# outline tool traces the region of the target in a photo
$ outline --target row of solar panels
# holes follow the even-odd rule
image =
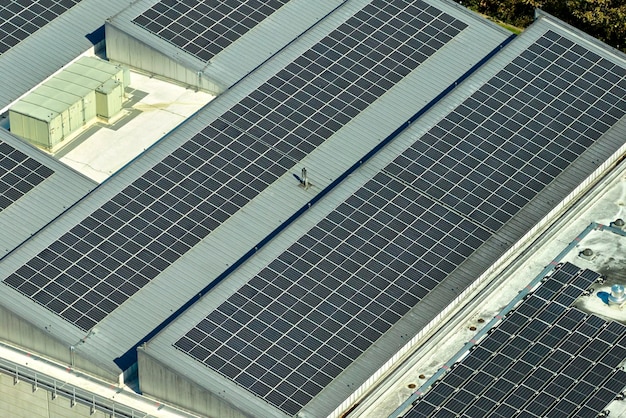
[[[558,73],[551,65],[539,67],[533,63],[551,50],[567,54],[575,43],[548,30],[525,51],[503,68],[390,163],[251,279],[174,343],[175,347],[293,416],[374,345],[409,312],[420,313],[420,301],[443,284],[465,288],[471,281],[453,281],[453,274],[470,256],[486,270],[491,264],[476,257],[488,242],[501,241],[494,257],[506,251],[501,230],[549,186],[609,129],[578,122],[603,106],[611,126],[624,116],[624,93],[612,96],[611,89],[593,89],[603,80],[595,75],[596,69],[606,77],[624,81],[623,69],[593,54],[585,55],[594,61],[575,81],[598,93],[582,107],[574,100],[562,101],[577,84],[558,89],[549,88],[567,78],[583,56],[561,61]],[[540,102],[526,99],[528,92],[549,92]],[[524,105],[511,105],[518,100],[533,108],[534,120],[524,114]],[[512,74],[531,74],[523,84]],[[479,100],[488,91],[497,101]],[[548,208],[544,212],[534,211],[531,218],[538,221]],[[559,123],[563,128],[547,130]]]
[[[90,196],[63,218],[77,224],[56,237],[58,223],[47,229],[44,238],[27,243],[19,254],[5,262],[17,266],[4,282],[78,326],[78,332],[89,330],[188,251],[267,187],[349,122],[436,50],[429,48],[411,58],[404,45],[397,45],[395,51],[388,47],[392,27],[400,28],[406,43],[423,35],[446,42],[468,25],[423,3],[400,2],[404,10],[382,2],[353,2],[354,16],[333,32],[324,34],[318,42],[288,65],[237,102],[209,124],[196,120],[199,132],[190,138],[183,132],[176,148],[161,152],[162,160],[156,164],[148,161],[146,171],[131,182],[119,176]],[[396,9],[397,17],[374,32],[384,37],[375,41],[360,29],[381,23],[391,7]],[[29,261],[22,263],[23,256],[46,240],[51,243]],[[315,76],[314,68],[330,67],[329,72]],[[365,77],[356,77],[371,65],[371,73]],[[353,162],[363,156],[357,153],[348,160]],[[328,101],[328,107],[319,109],[321,101]],[[97,211],[91,201],[102,201]],[[81,221],[76,214],[89,212]],[[340,52],[346,56],[346,60],[339,60]],[[408,109],[405,113],[409,117],[414,110]],[[363,154],[370,150],[365,143]],[[339,68],[329,66],[336,61]]]
[[[391,356],[398,343],[394,334],[411,313],[424,309],[426,318],[436,315],[438,307],[455,297],[445,292],[434,305],[419,303],[444,283],[461,290],[471,284],[454,276],[462,265],[473,269],[477,277],[553,207],[550,198],[564,197],[596,169],[589,161],[609,159],[622,144],[610,132],[623,124],[626,95],[623,58],[607,54],[600,45],[564,31],[558,22],[548,21],[488,62],[494,66],[475,76],[481,85],[459,94],[451,112],[433,109],[421,127],[394,141],[405,149],[391,149],[388,163],[365,172],[362,185],[341,204],[326,204],[328,215],[268,264],[252,256],[249,263],[263,264],[238,290],[225,283],[223,290],[202,300],[213,307],[208,315],[192,312],[172,327],[154,343],[183,368],[200,361],[238,387],[227,398],[231,400],[248,392],[290,416],[306,409],[328,413],[342,401],[324,402],[319,394],[343,399],[355,386],[327,395],[340,378],[359,384]],[[269,76],[252,76],[248,94],[233,93],[195,119],[127,170],[3,262],[8,268],[3,282],[74,326],[78,336],[98,325],[102,329],[118,326],[121,307],[149,299],[148,286],[155,279],[158,290],[180,285],[166,275],[180,264],[187,274],[202,275],[196,265],[208,243],[217,242],[224,225],[245,221],[242,209],[274,193],[301,161],[351,140],[339,133],[354,119],[365,125],[363,114],[375,111],[395,120],[378,102],[393,103],[421,69],[456,47],[481,33],[489,33],[493,47],[506,38],[493,28],[447,5],[446,12],[421,1],[348,1],[352,14]],[[163,29],[202,5],[157,1],[133,22],[178,45]],[[355,363],[384,341],[387,347],[364,372],[355,372]],[[170,314],[165,310],[125,339],[135,342]],[[219,275],[210,275],[192,284],[173,304],[197,292]],[[259,13],[253,2],[225,3],[224,16],[246,9]],[[347,156],[343,173],[374,147]],[[409,101],[405,114],[416,114],[424,104]],[[460,59],[467,68],[481,59],[484,54]],[[464,67],[445,78],[449,84],[462,75]],[[160,21],[161,30],[144,22],[151,16]],[[195,368],[201,386],[209,374]],[[241,256],[256,243],[244,240]],[[329,181],[324,193],[341,188]],[[274,229],[268,225],[257,233],[266,236]],[[188,357],[181,360],[172,346]],[[105,331],[102,338],[119,338]],[[403,123],[401,118],[386,136]],[[215,23],[222,17],[210,12]]]
[[[601,275],[593,271],[581,269],[571,263],[565,263],[552,272],[530,296],[511,312],[476,346],[404,414],[404,418],[457,416],[476,417],[490,416],[499,417],[519,416],[530,417],[543,417],[598,416],[624,387],[626,372],[618,367],[626,358],[626,325],[586,313],[573,306],[574,301],[584,293]]]

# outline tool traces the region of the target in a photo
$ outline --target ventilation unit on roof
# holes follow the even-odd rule
[[[129,73],[126,69],[94,57],[83,57],[48,80],[11,106],[9,110],[9,128],[12,133],[43,149],[55,152],[69,138],[73,138],[83,128],[91,125],[99,117],[108,121],[121,110],[124,99],[124,89],[129,85]]]

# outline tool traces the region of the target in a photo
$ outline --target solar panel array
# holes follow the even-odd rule
[[[434,46],[442,46],[466,25],[421,2],[396,1],[392,5],[381,0],[367,6],[195,136],[7,278],[4,282],[84,330],[88,330],[125,301],[212,231],[380,96],[435,51]],[[419,52],[404,47],[427,34],[438,42]],[[391,36],[402,38],[398,33],[406,33],[405,42],[392,49]]]
[[[489,237],[489,233],[384,173],[380,173],[370,181],[224,303],[178,341],[175,346],[291,415],[296,413],[379,338],[456,267],[455,262],[461,262]]]
[[[461,362],[457,364],[405,414],[405,418],[462,416],[467,417],[569,417],[574,416],[595,417],[625,388],[626,372],[617,366],[626,359],[626,325],[584,313],[571,305],[600,275],[590,270],[581,270],[568,262],[555,271],[535,292],[528,297],[479,343]]]
[[[59,16],[80,2],[82,0],[11,0],[0,5],[0,55],[6,52],[39,29]]]
[[[626,113],[626,70],[550,30],[486,83],[391,164],[386,170],[449,207],[493,231],[497,231]]]
[[[43,165],[20,151],[15,149],[5,142],[0,141],[0,212],[8,207],[54,173],[52,169]]]
[[[177,1],[161,0],[134,19],[133,23],[138,25],[204,61],[209,60],[245,34],[290,0],[227,0],[218,2],[209,0],[183,0]]]
[[[175,343],[175,347],[289,414],[295,414],[450,273],[614,124],[625,112],[624,70],[552,32],[548,32],[507,66],[380,173]]]

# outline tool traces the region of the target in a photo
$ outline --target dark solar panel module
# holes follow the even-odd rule
[[[434,35],[443,45],[464,28],[464,24],[421,2],[400,1],[392,4],[378,0],[364,8],[304,54],[151,169],[54,243],[3,281],[84,330],[88,330],[139,290],[222,223],[399,81],[405,72],[414,69],[434,51],[433,47],[418,53],[399,44],[396,50],[387,46],[388,32],[405,29],[408,43],[436,28]]]
[[[290,414],[294,414],[367,349],[457,266],[441,255],[452,255],[462,261],[490,236],[487,231],[469,222],[461,222],[461,218],[430,199],[381,172],[303,237],[174,345],[180,349]]]
[[[386,170],[434,198],[493,231],[497,231],[626,113],[626,70],[552,32],[548,32],[515,59],[394,161]]]
[[[45,25],[53,20],[80,2],[82,0],[31,0],[27,1],[13,0],[5,1],[0,4],[0,54],[3,54]]]
[[[173,2],[162,0],[134,19],[133,23],[138,25],[202,60],[207,61],[244,35],[266,18],[288,2],[290,0],[224,0],[219,2],[208,0],[197,1],[186,0]]]
[[[579,297],[600,275],[589,270],[581,271],[574,265],[567,263],[558,269],[543,284],[556,290],[547,297],[541,296],[536,290],[516,310],[509,313],[499,325],[437,384],[432,387],[404,416],[408,418],[437,416],[429,412],[438,407],[440,416],[446,416],[443,411],[469,417],[498,416],[524,416],[533,417],[556,416],[595,416],[605,408],[625,386],[624,372],[616,366],[626,358],[626,326],[585,313],[571,306],[571,299],[565,307],[559,301],[559,296],[573,287],[570,283],[585,281],[587,285],[577,289]],[[520,310],[539,299],[543,307],[521,322]],[[564,307],[562,313],[550,323],[540,319],[542,313],[550,310],[555,305]],[[541,331],[531,340],[518,339],[524,330],[534,326]],[[473,400],[463,396],[464,391],[474,391],[477,395]],[[560,289],[555,289],[555,283],[560,283]]]
[[[5,280],[5,282],[84,330],[89,329],[129,298],[292,166],[296,163],[238,130],[229,128],[225,122],[217,120],[93,213]],[[256,175],[251,180],[250,172]]]
[[[174,346],[291,415],[296,413],[366,349],[497,230],[551,182],[626,112],[626,90],[612,93],[597,89],[602,79],[584,75],[591,84],[585,86],[587,108],[571,111],[570,87],[557,81],[576,68],[578,59],[565,52],[577,46],[550,32],[493,78],[355,194],[175,344]],[[507,371],[501,363],[492,365],[479,349],[465,359],[473,370],[488,364],[487,372],[475,376],[470,389],[481,401],[467,406],[483,416],[496,406],[492,399],[479,397],[496,377],[537,390],[549,372],[548,368],[532,374],[532,364],[548,355],[551,348],[563,338],[564,327],[554,328],[547,332],[548,325],[565,314],[587,276],[577,276],[577,286],[562,292],[562,275],[572,278],[578,271],[566,265],[540,289],[553,302],[545,308],[545,300],[530,299],[522,310],[499,328],[516,337],[495,343],[490,349],[506,346],[510,356],[526,356]],[[336,57],[324,52],[345,35],[345,24],[299,59],[314,59],[305,65],[296,61],[286,69],[295,75],[302,68],[320,68],[307,76],[286,75],[273,86],[323,84],[326,73],[342,74]],[[251,126],[264,111],[250,112],[250,106],[241,106],[232,122],[242,128]],[[598,58],[587,68],[589,73],[599,72],[598,67],[606,67],[604,79],[623,78],[623,70]],[[532,63],[560,48],[569,61],[558,61],[564,68],[538,67]],[[601,107],[603,124],[581,124],[584,119]],[[336,93],[319,99],[336,112]],[[565,366],[560,352],[546,361],[553,367]],[[463,402],[454,403],[437,412],[443,416],[457,410]],[[297,106],[291,104],[280,112],[288,121]],[[543,397],[534,414],[554,403]],[[518,395],[514,408],[523,408],[526,401]],[[264,142],[274,145],[273,135],[265,132]],[[325,139],[311,134],[313,145]],[[575,341],[567,341],[568,350],[576,346]],[[354,18],[369,15],[366,8]],[[333,59],[319,62],[321,54]],[[551,92],[547,97],[538,86]]]
[[[0,211],[4,210],[54,173],[52,169],[43,165],[20,151],[15,149],[5,142],[0,141]]]
[[[417,49],[418,38],[434,25],[441,28],[435,35],[443,46],[465,27],[464,23],[456,21],[421,2],[399,1],[406,8],[402,10],[383,1],[375,1],[368,5],[281,71],[247,99],[243,100],[223,118],[297,160],[301,159],[372,103],[435,52],[435,48]],[[395,48],[391,48],[395,30],[403,31],[404,43],[394,43]],[[383,11],[392,14],[387,21],[383,21]]]

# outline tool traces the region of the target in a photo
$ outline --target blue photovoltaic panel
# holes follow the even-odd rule
[[[9,206],[27,193],[55,172],[51,169],[43,165],[20,151],[15,149],[5,142],[0,141],[0,212]]]
[[[134,19],[133,23],[138,25],[204,61],[208,61],[285,4],[290,0],[223,0],[219,1],[209,0],[180,0],[176,1],[162,0]]]
[[[372,2],[295,60],[247,99],[243,100],[223,118],[295,159],[300,160],[396,84],[460,32],[467,25],[419,1],[413,2],[402,0],[391,3],[382,0]],[[425,44],[426,40],[434,41]]]
[[[489,237],[489,233],[387,175],[381,172],[340,206],[177,342],[175,346],[291,415],[296,413],[438,284],[460,263]]]
[[[624,70],[549,31],[418,141],[338,209],[173,345],[289,414],[295,414],[425,295],[442,281],[495,232],[570,165],[626,112],[626,89],[599,90],[609,82],[624,83]],[[418,204],[415,231],[399,218],[401,211],[391,204],[398,197]],[[556,304],[542,312],[540,320],[553,320],[563,313],[573,296],[564,292]],[[541,334],[536,323],[525,329],[513,349],[522,350],[529,338]],[[491,408],[491,399],[471,407],[483,413]],[[543,60],[559,52],[558,68]],[[351,200],[369,201],[353,213]],[[478,390],[491,379],[482,377],[474,386]],[[589,70],[572,82],[582,64]],[[455,227],[448,230],[429,227],[440,223]],[[576,91],[586,107],[569,97]],[[599,123],[587,124],[589,115],[598,116]],[[457,225],[473,229],[463,232],[455,230]],[[550,334],[544,338],[549,342],[560,336]],[[534,387],[541,376],[528,384]],[[337,229],[342,221],[348,226]],[[462,402],[450,408],[459,409]],[[435,211],[423,209],[437,206]]]
[[[498,230],[523,207],[536,196],[626,113],[626,70],[566,39],[553,32],[547,32],[388,166],[386,170],[451,208],[494,231]]]
[[[400,0],[392,3],[375,0],[200,132],[7,278],[4,282],[84,330],[88,330],[120,305],[242,207],[357,115],[463,29],[465,24],[421,2]],[[414,43],[421,45],[424,39],[433,39],[417,51]],[[404,39],[390,47],[396,37]]]
[[[219,119],[155,166],[35,257],[3,281],[9,285],[81,328],[88,330],[140,289],[277,178],[296,163]]]
[[[4,0],[0,6],[0,55],[6,52],[39,29],[59,16],[77,4],[82,0]]]
[[[624,372],[617,367],[626,357],[626,325],[584,313],[571,305],[600,275],[589,270],[583,271],[571,264],[567,263],[560,267],[494,329],[472,351],[421,398],[414,405],[403,417],[407,418],[452,416],[485,417],[527,416],[531,417],[562,416],[597,416],[625,387]]]

